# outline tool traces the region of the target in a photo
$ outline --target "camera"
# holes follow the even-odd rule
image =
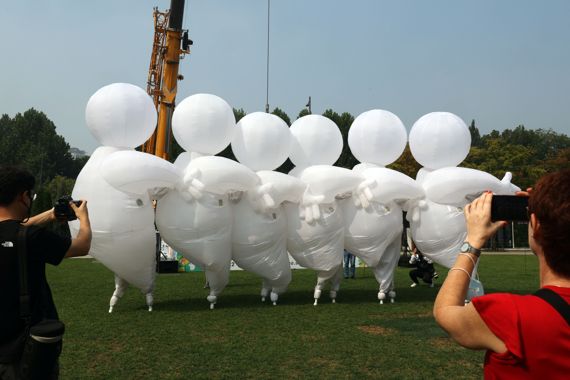
[[[491,221],[529,221],[528,212],[528,197],[522,196],[498,195],[493,195],[491,206]]]
[[[81,201],[74,201],[71,196],[66,195],[59,198],[54,206],[54,213],[57,219],[69,221],[77,220],[77,217],[74,212],[69,203],[72,202],[77,206],[80,206]]]

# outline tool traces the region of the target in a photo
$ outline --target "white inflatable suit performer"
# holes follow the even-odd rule
[[[116,152],[129,151],[145,142],[154,131],[157,116],[153,102],[144,90],[131,84],[115,83],[99,89],[89,100],[86,107],[86,122],[90,131],[102,146],[96,149],[78,176],[72,195],[74,199],[87,199],[90,205],[90,216],[93,235],[90,254],[115,273],[116,289],[111,299],[109,313],[123,293],[128,283],[140,289],[146,296],[148,310],[152,311],[155,276],[155,252],[156,240],[154,224],[154,212],[148,194],[141,196],[120,191],[109,184],[104,178],[104,171],[101,167],[107,158]],[[70,222],[71,235],[76,235],[78,231],[78,222]]]
[[[232,142],[232,150],[239,161],[256,172],[261,182],[259,187],[243,193],[240,198],[233,201],[232,258],[242,268],[257,274],[263,278],[261,293],[262,303],[269,295],[273,305],[276,305],[279,295],[285,292],[291,280],[291,271],[287,249],[287,223],[283,203],[288,202],[299,203],[307,186],[301,180],[285,174],[272,171],[284,163],[290,153],[291,135],[288,125],[276,115],[260,112],[254,112],[243,117],[237,124],[237,131]]]
[[[389,297],[392,303],[396,295],[394,288],[394,274],[400,256],[401,238],[403,227],[403,214],[401,206],[406,201],[423,197],[423,191],[412,178],[383,166],[393,163],[403,152],[407,143],[407,132],[401,120],[389,111],[375,109],[360,114],[354,121],[349,130],[348,143],[353,154],[361,163],[355,166],[353,170],[363,176],[364,180],[350,198],[340,202],[344,217],[345,227],[345,248],[365,262],[372,270],[379,285],[378,298],[381,304]]]
[[[410,222],[412,238],[417,247],[426,257],[448,268],[452,266],[466,237],[466,228],[463,210],[465,205],[485,191],[491,191],[496,194],[513,194],[521,189],[511,183],[512,175],[507,171],[502,181],[488,173],[473,169],[457,167],[468,155],[471,143],[471,137],[468,128],[461,118],[449,112],[434,112],[422,116],[413,126],[410,132],[410,148],[414,159],[424,167],[417,173],[416,180],[425,192],[426,199],[411,202],[407,217]],[[470,288],[482,287],[477,280],[473,279]]]
[[[307,186],[300,205],[290,203],[285,205],[288,226],[287,233],[287,249],[299,265],[317,271],[317,283],[314,290],[314,305],[317,305],[323,288],[327,282],[331,283],[330,296],[334,304],[342,276],[342,263],[344,248],[344,222],[336,197],[349,194],[362,182],[363,178],[352,170],[332,166],[340,156],[343,146],[342,136],[336,124],[328,118],[318,115],[307,115],[296,120],[290,128],[293,138],[290,159],[296,166],[289,174],[302,180]]]
[[[214,156],[228,146],[237,130],[232,108],[222,99],[212,94],[197,94],[186,98],[175,109],[172,120],[173,133],[176,140],[186,151],[177,158],[175,165],[184,172],[183,186],[178,186],[176,190],[167,192],[165,196],[157,201],[156,224],[162,238],[172,247],[190,261],[204,268],[209,287],[208,301],[212,310],[219,295],[229,282],[232,242],[232,209],[229,203],[228,195],[235,192],[246,191],[259,185],[259,179],[253,171],[240,163],[221,157]]]

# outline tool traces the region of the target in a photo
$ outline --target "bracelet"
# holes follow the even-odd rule
[[[471,276],[467,270],[463,268],[458,267],[455,267],[451,268],[448,272],[448,273],[454,270],[458,270],[464,272],[469,278],[471,281]]]
[[[476,265],[476,263],[472,256],[467,253],[462,252],[458,254],[461,255],[465,256],[469,258],[473,264],[474,268]]]

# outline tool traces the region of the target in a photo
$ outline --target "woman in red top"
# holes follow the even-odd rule
[[[570,326],[557,310],[544,300],[534,295],[518,295],[505,293],[491,294],[475,298],[465,306],[464,301],[471,274],[484,244],[506,222],[491,222],[490,214],[492,194],[486,193],[464,208],[468,233],[466,243],[449,273],[435,301],[434,315],[439,325],[458,343],[466,348],[487,350],[484,370],[486,379],[570,379]],[[539,261],[540,287],[553,290],[570,304],[570,170],[565,170],[542,177],[530,195],[529,202],[529,244]]]

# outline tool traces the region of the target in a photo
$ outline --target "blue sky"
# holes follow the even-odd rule
[[[545,128],[570,135],[570,1],[488,0],[469,1],[449,0],[271,0],[270,67],[269,103],[271,107],[280,106],[293,120],[311,95],[313,113],[321,113],[328,108],[357,115],[372,108],[388,109],[399,116],[409,130],[417,119],[429,111],[447,111],[456,113],[468,123],[474,118],[482,133],[523,125],[532,129]],[[170,0],[107,0],[89,1],[67,0],[3,0],[0,15],[0,35],[2,50],[0,62],[0,112],[12,116],[31,107],[44,111],[71,145],[91,153],[98,145],[85,126],[84,111],[87,100],[100,87],[115,82],[129,82],[145,88],[153,34],[152,7],[169,8]],[[267,0],[187,0],[184,24],[195,42],[191,55],[182,60],[180,72],[186,77],[179,85],[178,101],[194,93],[207,92],[221,96],[233,106],[251,112],[263,110],[265,104]]]

